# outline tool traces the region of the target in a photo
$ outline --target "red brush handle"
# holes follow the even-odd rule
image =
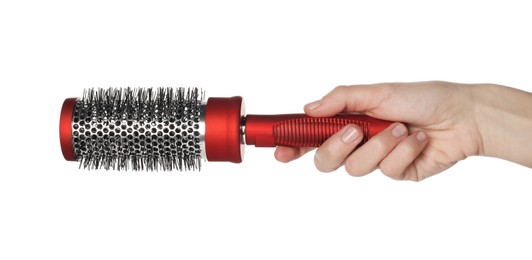
[[[381,120],[364,115],[348,114],[339,115],[332,117],[310,117],[304,114],[284,114],[282,115],[247,115],[245,125],[245,136],[246,144],[261,147],[274,147],[278,145],[300,147],[315,147],[319,146],[327,139],[346,125],[351,124],[356,124],[360,126],[364,135],[362,143],[366,142],[370,138],[391,124],[392,122]]]
[[[315,118],[302,114],[264,115],[245,115],[242,97],[237,96],[228,98],[218,97],[209,98],[206,105],[204,117],[205,121],[205,153],[208,161],[229,161],[237,163],[242,162],[244,137],[246,144],[261,147],[274,147],[278,145],[301,147],[314,147],[319,146],[327,139],[347,124],[356,124],[361,127],[364,135],[362,142],[366,142],[370,138],[391,124],[391,122],[377,119],[363,115],[347,114],[324,118]]]

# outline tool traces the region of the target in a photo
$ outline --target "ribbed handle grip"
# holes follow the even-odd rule
[[[284,115],[248,115],[246,118],[245,128],[246,144],[265,147],[271,147],[279,145],[285,146],[304,147],[315,147],[319,146],[326,140],[346,125],[351,124],[356,124],[361,127],[364,135],[362,143],[366,142],[371,137],[391,124],[391,122],[374,118],[364,115],[355,115],[353,114],[339,115],[332,117],[310,117],[303,114],[286,114]]]
[[[370,131],[369,132],[370,127],[369,123],[364,121],[345,118],[298,118],[294,119],[281,121],[273,125],[273,133],[275,144],[283,146],[312,147],[320,146],[323,142],[346,125],[351,124],[356,124],[360,126],[364,135],[362,143],[365,143],[369,137]]]

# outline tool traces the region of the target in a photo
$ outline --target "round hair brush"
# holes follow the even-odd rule
[[[110,88],[85,90],[82,98],[69,98],[64,101],[60,117],[60,140],[62,152],[67,161],[80,161],[80,168],[91,169],[136,170],[193,170],[200,169],[202,161],[227,161],[237,163],[242,162],[244,144],[260,147],[290,146],[301,147],[316,147],[347,124],[358,124],[364,133],[363,143],[388,126],[390,122],[358,114],[342,114],[332,117],[310,117],[303,114],[259,115],[245,115],[242,97],[212,97],[205,100],[204,93],[196,88]]]

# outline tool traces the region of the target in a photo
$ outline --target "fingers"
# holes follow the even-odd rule
[[[428,136],[423,132],[415,132],[409,135],[406,127],[400,123],[395,123],[372,138],[364,145],[354,152],[346,159],[345,168],[348,173],[353,176],[363,176],[379,168],[383,174],[393,179],[400,180],[409,180],[418,181],[421,179],[414,164],[415,159],[419,156],[428,143]]]
[[[387,157],[392,150],[408,135],[408,130],[404,124],[400,123],[394,123],[379,133],[369,140],[365,144],[355,151],[346,159],[345,168],[348,173],[353,176],[363,176],[375,170],[379,165],[383,159]]]
[[[419,156],[428,143],[428,138],[425,132],[415,132],[401,141],[389,155],[381,161],[379,167],[384,174],[393,179],[400,180],[406,179],[409,180],[417,181],[421,179],[416,170],[413,164],[414,160]]]
[[[309,103],[304,108],[306,114],[310,116],[319,117],[332,116],[342,112],[368,112],[376,108],[392,94],[393,88],[388,84],[376,84],[374,85],[340,86],[337,87],[327,94],[320,100]]]
[[[356,147],[362,140],[363,134],[359,126],[351,124],[344,127],[339,131],[327,139],[317,150],[315,154],[314,161],[316,167],[319,171],[326,172],[330,172],[335,170],[344,164],[345,159]]]
[[[320,171],[329,172],[334,170],[343,165],[344,160],[355,148],[361,141],[363,137],[362,131],[358,125],[347,125],[324,142],[320,147],[314,158],[316,166]],[[299,158],[310,151],[314,150],[314,147],[292,147],[278,146],[274,152],[274,156],[278,161],[286,163]]]
[[[348,173],[353,176],[363,176],[373,171],[378,168],[387,176],[394,179],[420,180],[415,167],[413,163],[423,150],[428,143],[428,136],[423,132],[415,132],[409,135],[407,127],[401,123],[395,123],[390,126],[369,140],[364,145],[353,151],[361,141],[363,136],[359,127],[355,125],[348,125],[331,137],[317,149],[314,159],[315,165],[317,169],[323,172],[330,172],[335,170],[345,164],[345,168]]]

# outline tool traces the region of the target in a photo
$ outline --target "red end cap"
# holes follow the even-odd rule
[[[205,148],[206,156],[208,161],[228,161],[236,163],[242,162],[243,137],[241,131],[242,106],[243,98],[239,96],[228,98],[209,98],[207,102],[205,114]]]
[[[76,161],[76,157],[74,151],[72,136],[72,125],[73,113],[77,98],[69,98],[64,101],[61,111],[59,131],[60,137],[60,142],[62,151],[64,158],[68,161]]]

